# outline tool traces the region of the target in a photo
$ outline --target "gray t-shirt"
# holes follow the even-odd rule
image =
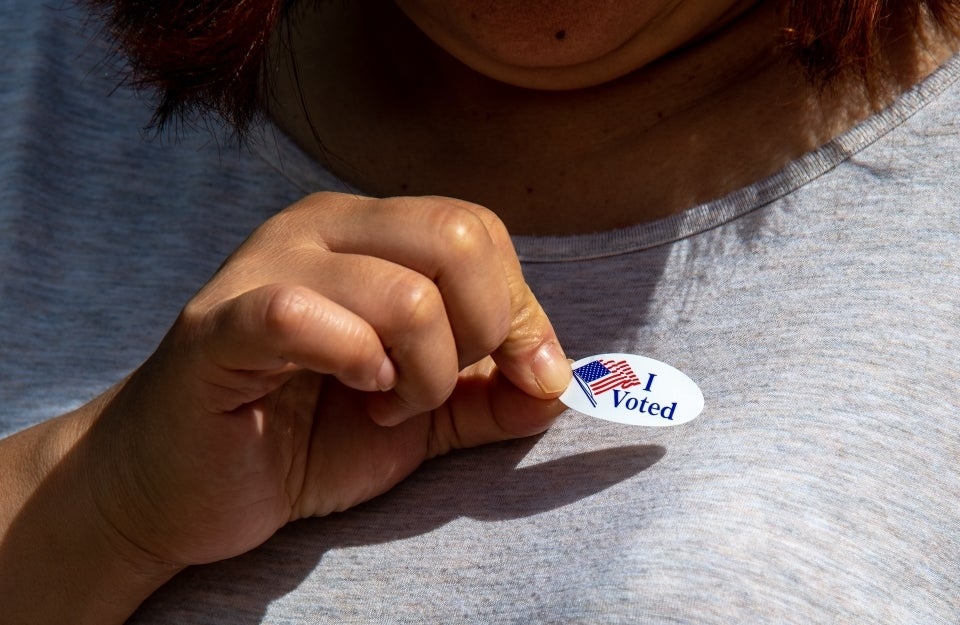
[[[706,401],[699,419],[674,428],[637,428],[568,413],[540,437],[460,452],[429,462],[393,491],[345,513],[291,524],[260,548],[233,560],[189,569],[150,598],[131,621],[138,624],[497,623],[957,623],[960,619],[960,437],[956,435],[960,384],[960,144],[960,60],[954,59],[884,112],[762,182],[671,218],[637,227],[585,236],[516,238],[525,273],[572,358],[613,351],[642,354],[672,364],[698,382]],[[265,218],[312,190],[343,187],[268,126],[249,151],[219,143],[207,132],[185,130],[179,141],[141,140],[149,109],[116,83],[92,30],[83,33],[78,12],[30,0],[9,0],[0,8],[0,436],[83,404],[146,359],[184,304],[240,241]]]

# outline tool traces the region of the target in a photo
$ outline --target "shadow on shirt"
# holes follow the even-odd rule
[[[287,526],[261,547],[231,560],[188,569],[148,599],[129,623],[230,623],[234,625],[259,625],[271,602],[298,588],[317,568],[327,551],[399,541],[434,531],[457,519],[468,518],[484,522],[508,521],[554,510],[601,492],[651,467],[667,453],[664,447],[655,445],[632,445],[585,452],[527,466],[519,466],[536,442],[536,438],[506,442],[462,451],[427,462],[418,471],[388,493],[348,511],[323,518],[302,520]],[[389,555],[362,555],[382,574]],[[444,563],[444,554],[432,554],[439,566]],[[450,560],[458,560],[463,554],[450,554]]]

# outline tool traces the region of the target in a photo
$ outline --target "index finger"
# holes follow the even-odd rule
[[[511,305],[510,327],[504,340],[492,354],[493,359],[507,379],[525,393],[536,398],[551,399],[558,397],[568,386],[572,378],[572,370],[553,327],[546,314],[524,278],[521,265],[506,227],[492,212],[485,210],[477,213],[479,218],[484,220],[494,245],[501,251],[500,256],[507,279]]]
[[[490,354],[507,379],[527,394],[537,398],[548,399],[558,397],[570,383],[572,372],[552,325],[524,278],[521,266],[508,231],[496,214],[482,206],[453,198],[428,197],[424,198],[396,198],[380,201],[383,210],[378,217],[391,220],[382,224],[380,228],[390,228],[389,223],[400,221],[394,211],[404,211],[409,220],[411,211],[421,213],[414,223],[434,223],[433,236],[425,239],[429,246],[411,258],[408,246],[402,249],[393,248],[403,237],[370,237],[369,233],[384,230],[372,227],[377,220],[363,223],[367,237],[356,231],[348,240],[332,242],[338,251],[351,251],[358,240],[368,249],[375,248],[386,258],[400,263],[399,255],[406,254],[406,265],[433,278],[444,297],[458,349],[462,350],[461,367]],[[476,340],[477,328],[484,328],[484,341]],[[472,220],[463,219],[464,211],[472,216]],[[506,325],[498,318],[506,312]],[[497,342],[490,342],[489,338],[498,336]],[[499,273],[494,267],[499,262]]]
[[[380,200],[352,200],[337,207],[350,213],[351,219],[330,220],[322,235],[324,244],[334,253],[372,256],[393,262],[419,273],[433,281],[440,292],[456,345],[460,368],[479,360],[501,345],[509,330],[512,306],[508,274],[499,256],[504,254],[488,230],[490,223],[481,207],[449,198],[427,197],[399,197]]]

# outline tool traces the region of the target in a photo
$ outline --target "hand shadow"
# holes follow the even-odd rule
[[[458,452],[430,461],[388,493],[348,511],[323,518],[308,519],[288,525],[258,549],[230,560],[186,570],[144,603],[130,623],[153,623],[152,614],[164,622],[205,623],[215,613],[219,622],[240,625],[259,624],[271,602],[297,588],[316,567],[328,550],[391,542],[426,533],[462,517],[485,521],[501,521],[526,517],[553,510],[602,491],[649,468],[663,457],[667,450],[657,445],[631,445],[587,452],[517,468],[536,442],[536,438],[511,441]]]

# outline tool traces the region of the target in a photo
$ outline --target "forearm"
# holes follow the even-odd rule
[[[148,554],[137,553],[101,516],[92,494],[90,458],[95,454],[88,435],[97,412],[96,402],[75,412],[41,424],[0,442],[0,603],[3,607],[4,622],[13,624],[76,623],[122,623],[146,597],[177,571],[160,563],[151,563]]]

